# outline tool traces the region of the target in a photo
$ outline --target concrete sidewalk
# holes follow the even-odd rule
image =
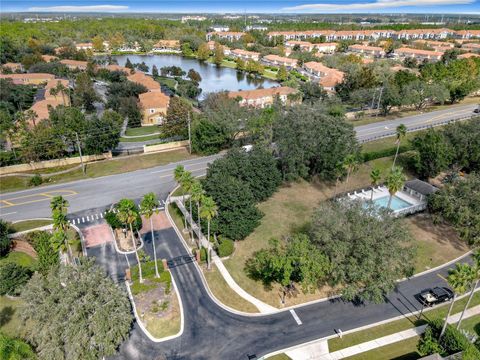
[[[235,282],[221,260],[212,248],[211,250],[212,260],[216,266],[220,273],[231,289],[244,299],[256,306],[260,313],[267,314],[278,312],[278,309],[261,301],[248,293]],[[190,216],[182,201],[182,196],[177,197],[171,197],[170,201],[175,203],[191,226],[193,231],[200,240],[202,246],[208,249],[211,248],[211,245]],[[185,200],[187,200],[188,196],[185,196]]]
[[[323,340],[292,350],[284,352],[294,360],[303,360],[307,359],[312,360],[338,360],[352,356],[375,349],[421,335],[425,331],[426,325],[423,325],[415,328],[406,330],[359,344],[330,353],[328,353],[328,345],[327,340]],[[464,319],[480,314],[480,305],[468,309],[465,314]],[[457,323],[460,317],[461,313],[456,313],[458,314],[451,315],[448,322],[451,324]]]

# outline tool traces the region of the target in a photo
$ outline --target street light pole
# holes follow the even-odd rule
[[[83,160],[81,148],[79,140],[79,137],[77,132],[75,132],[76,137],[76,141],[79,153],[82,169],[83,174],[85,174],[85,166]]]
[[[191,156],[192,150],[191,133],[191,125],[190,112],[188,112],[188,129],[189,145],[189,152]]]

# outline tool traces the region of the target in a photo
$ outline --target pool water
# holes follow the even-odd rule
[[[391,202],[390,209],[394,210],[394,211],[403,209],[411,206],[413,205],[408,202],[403,200],[396,196],[393,196]],[[380,207],[387,208],[388,203],[389,199],[389,196],[386,196],[373,200],[374,205]]]

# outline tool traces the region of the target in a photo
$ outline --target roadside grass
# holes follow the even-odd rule
[[[387,137],[389,138],[384,138],[364,143],[361,146],[361,152],[363,153],[372,152],[383,151],[391,149],[396,149],[395,141],[396,141],[395,137]],[[405,137],[402,140],[401,145],[403,146],[407,145],[409,141],[419,134],[425,130],[407,133]]]
[[[446,316],[450,303],[445,303],[423,313],[422,318],[420,320],[415,316],[409,316],[402,319],[373,327],[364,330],[343,335],[342,339],[338,338],[335,338],[328,340],[329,350],[331,352],[346,348],[382,337],[425,324],[427,320],[432,320],[436,318],[442,318]],[[452,310],[452,315],[462,311],[468,299],[468,296],[456,301]],[[480,304],[480,293],[476,292],[471,302],[469,307],[473,307]]]
[[[421,358],[421,356],[416,350],[416,348],[419,338],[418,336],[389,345],[385,346],[366,352],[350,357],[344,358],[344,360],[388,360],[392,359],[401,360],[415,360]]]
[[[11,225],[12,230],[15,232],[19,232],[34,229],[39,227],[46,226],[52,224],[52,220],[27,220],[23,221],[17,222]]]
[[[287,355],[283,353],[282,354],[278,354],[271,357],[268,357],[269,360],[291,360],[291,358]]]
[[[0,258],[0,265],[7,263],[15,263],[15,264],[30,268],[34,268],[33,267],[37,261],[36,259],[29,255],[25,253],[17,251],[11,251],[5,256]]]
[[[27,329],[26,326],[23,322],[20,317],[20,309],[24,302],[19,298],[15,298],[4,296],[0,296],[0,332],[2,332],[9,336],[14,337],[25,338]]]
[[[224,304],[234,309],[245,312],[250,313],[259,313],[258,309],[252,304],[240,296],[234,291],[230,287],[226,282],[223,277],[218,270],[214,264],[210,271],[202,269],[206,279],[209,287],[212,292],[217,299]]]
[[[131,138],[121,137],[119,141],[125,143],[126,142],[130,143],[147,141],[152,140],[160,139],[160,135],[158,134],[156,135],[148,135],[140,137]]]
[[[89,178],[118,174],[152,167],[195,158],[195,155],[191,155],[184,149],[151,154],[137,155],[122,157],[90,163],[86,165],[86,172],[85,176],[80,168],[68,173],[52,176],[44,180],[44,185],[56,184]],[[28,179],[18,176],[9,176],[7,177],[2,177],[0,181],[0,193],[4,193],[29,188],[28,183]]]
[[[130,128],[130,127],[126,129],[125,134],[125,135],[130,136],[150,135],[154,133],[156,133],[160,131],[159,127],[157,126],[144,126],[142,127]]]
[[[469,318],[462,320],[461,327],[461,329],[467,331],[472,334],[477,334],[475,335],[480,336],[480,315],[476,315]]]

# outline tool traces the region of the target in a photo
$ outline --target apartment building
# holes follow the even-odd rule
[[[219,31],[220,32],[214,31],[216,32],[211,32],[207,33],[206,37],[207,41],[214,40],[215,38],[224,39],[231,42],[235,41],[239,41],[245,34],[244,32],[239,32]]]
[[[461,31],[456,31],[456,36],[454,37],[461,39],[467,39],[480,38],[480,30],[459,30]]]
[[[166,116],[169,104],[170,98],[166,95],[161,92],[148,92],[139,95],[139,102],[142,113],[142,119],[141,126],[161,125],[163,122]]]
[[[35,127],[40,122],[49,118],[49,113],[50,107],[54,109],[60,105],[69,106],[70,104],[70,99],[69,95],[67,91],[63,92],[55,93],[52,89],[56,88],[60,84],[67,89],[69,88],[69,81],[65,79],[56,79],[52,78],[54,79],[49,79],[45,86],[45,92],[42,99],[35,102],[29,109],[35,114],[34,118],[29,119],[28,127]]]
[[[432,48],[436,51],[438,51],[443,52],[454,48],[456,44],[449,42],[438,41],[432,40],[416,40],[412,42],[414,45],[419,47],[426,46]]]
[[[69,69],[74,70],[81,70],[83,71],[87,69],[87,66],[88,62],[86,61],[82,61],[66,59],[62,59],[61,61],[60,59],[60,63],[66,65]]]
[[[288,68],[296,68],[297,66],[297,59],[287,58],[289,57],[283,57],[276,55],[271,54],[263,57],[262,60],[265,64],[272,66],[284,66]]]
[[[247,61],[249,60],[258,61],[260,57],[260,53],[256,52],[248,51],[240,49],[234,49],[230,51],[230,56],[237,58],[243,59],[243,60]]]
[[[153,92],[160,92],[161,90],[160,84],[156,81],[150,76],[145,75],[144,73],[136,71],[134,74],[127,76],[127,79],[132,82],[134,82],[142,85],[148,89],[148,91]]]
[[[399,58],[405,58],[409,57],[417,59],[419,61],[427,60],[430,61],[437,61],[441,59],[443,52],[424,50],[403,47],[395,50],[394,55]]]
[[[370,57],[384,57],[386,54],[383,48],[374,46],[363,45],[359,44],[355,44],[348,47],[348,51],[349,51],[355,54],[359,54]]]
[[[90,42],[86,43],[76,43],[75,46],[77,50],[92,50],[93,48],[93,44]]]
[[[290,53],[298,46],[301,51],[311,52],[315,50],[320,53],[326,53],[330,54],[335,52],[337,45],[336,43],[323,43],[315,44],[310,42],[304,41],[295,40],[285,41],[286,53]]]
[[[70,106],[70,98],[68,94],[68,90],[64,92],[54,93],[56,92],[51,90],[57,88],[60,83],[65,89],[69,89],[70,85],[69,80],[63,79],[53,79],[49,80],[45,86],[45,92],[44,96],[45,100],[58,102],[60,104],[66,106]]]
[[[315,62],[311,61],[313,62],[308,62],[303,65],[304,73],[310,77],[314,79],[319,80],[319,82],[326,90],[333,91],[335,86],[343,81],[345,74],[341,71],[326,66],[319,62]]]
[[[167,52],[174,52],[179,53],[181,48],[179,40],[160,40],[152,47],[152,52],[160,52],[158,53]]]
[[[464,43],[461,48],[464,50],[470,51],[473,52],[480,52],[480,43]]]
[[[39,85],[45,83],[55,78],[54,74],[41,73],[21,73],[19,74],[0,74],[0,79],[11,79],[14,84],[18,84]]]
[[[274,88],[249,90],[229,92],[227,97],[234,99],[239,99],[239,104],[242,106],[249,106],[258,108],[262,108],[270,106],[274,103],[275,99],[279,98],[282,103],[286,105],[291,105],[301,103],[301,97],[295,97],[291,95],[298,94],[298,90],[288,87],[272,87]]]

